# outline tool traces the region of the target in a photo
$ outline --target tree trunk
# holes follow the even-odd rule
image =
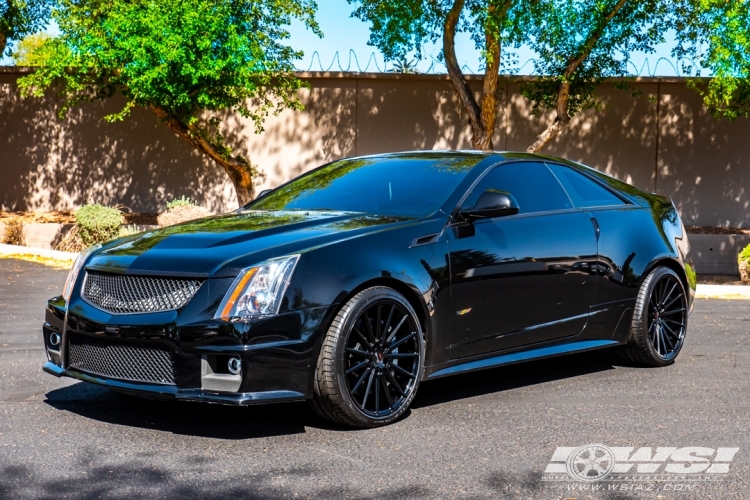
[[[537,138],[527,149],[527,152],[534,153],[540,153],[548,143],[561,131],[570,123],[570,117],[568,111],[568,104],[569,98],[570,84],[567,80],[562,82],[558,91],[558,96],[556,106],[556,117],[553,123],[543,132]]]
[[[1,59],[4,55],[5,47],[6,49],[7,38],[5,34],[0,32],[0,57]]]
[[[456,29],[464,4],[464,0],[455,0],[444,22],[443,43],[443,50],[446,66],[453,85],[468,115],[472,133],[471,143],[473,148],[480,150],[493,150],[492,136],[494,131],[497,114],[497,99],[496,95],[500,62],[500,44],[495,35],[486,30],[485,37],[488,57],[483,85],[483,93],[479,104],[459,67],[455,51],[455,37]],[[491,15],[496,8],[490,6]]]
[[[234,186],[239,206],[243,206],[254,199],[254,194],[252,168],[248,162],[241,158],[230,158],[220,152],[221,147],[213,143],[197,130],[185,124],[173,117],[163,108],[151,105],[150,109],[166,123],[169,128],[193,147],[213,160],[224,169]]]

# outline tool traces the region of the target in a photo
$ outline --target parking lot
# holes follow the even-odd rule
[[[524,364],[424,383],[408,415],[396,424],[381,429],[353,430],[336,427],[317,419],[304,403],[248,407],[229,407],[178,402],[156,402],[110,393],[105,389],[69,379],[57,379],[40,371],[45,358],[40,333],[46,298],[60,293],[67,272],[32,263],[0,259],[0,498],[460,498],[618,498],[750,498],[750,301],[699,299],[690,320],[685,348],[674,365],[656,370],[619,366],[605,353],[592,353]],[[739,447],[723,481],[685,484],[674,492],[676,482],[646,480],[593,491],[581,488],[581,483],[543,481],[543,474],[557,447],[575,447],[595,442],[612,447]]]

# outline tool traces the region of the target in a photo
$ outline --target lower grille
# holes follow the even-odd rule
[[[69,365],[74,368],[91,374],[130,381],[175,385],[173,357],[166,347],[146,345],[142,343],[123,340],[93,337],[70,332],[68,350]]]

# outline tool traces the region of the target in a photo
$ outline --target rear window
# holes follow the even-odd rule
[[[607,189],[592,180],[568,167],[552,164],[547,165],[553,172],[565,189],[570,197],[575,207],[590,207],[620,205],[626,204],[623,200]]]

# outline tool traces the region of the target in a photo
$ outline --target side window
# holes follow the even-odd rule
[[[601,186],[594,181],[577,172],[570,168],[553,164],[548,164],[548,166],[554,173],[569,195],[574,205],[581,208],[602,206],[623,205],[626,203],[607,189]]]
[[[492,189],[508,192],[514,196],[519,205],[519,213],[530,213],[566,209],[572,208],[571,201],[555,177],[550,171],[545,164],[533,162],[520,162],[497,166],[484,177],[473,190],[465,203],[465,206],[473,206],[485,190]]]

